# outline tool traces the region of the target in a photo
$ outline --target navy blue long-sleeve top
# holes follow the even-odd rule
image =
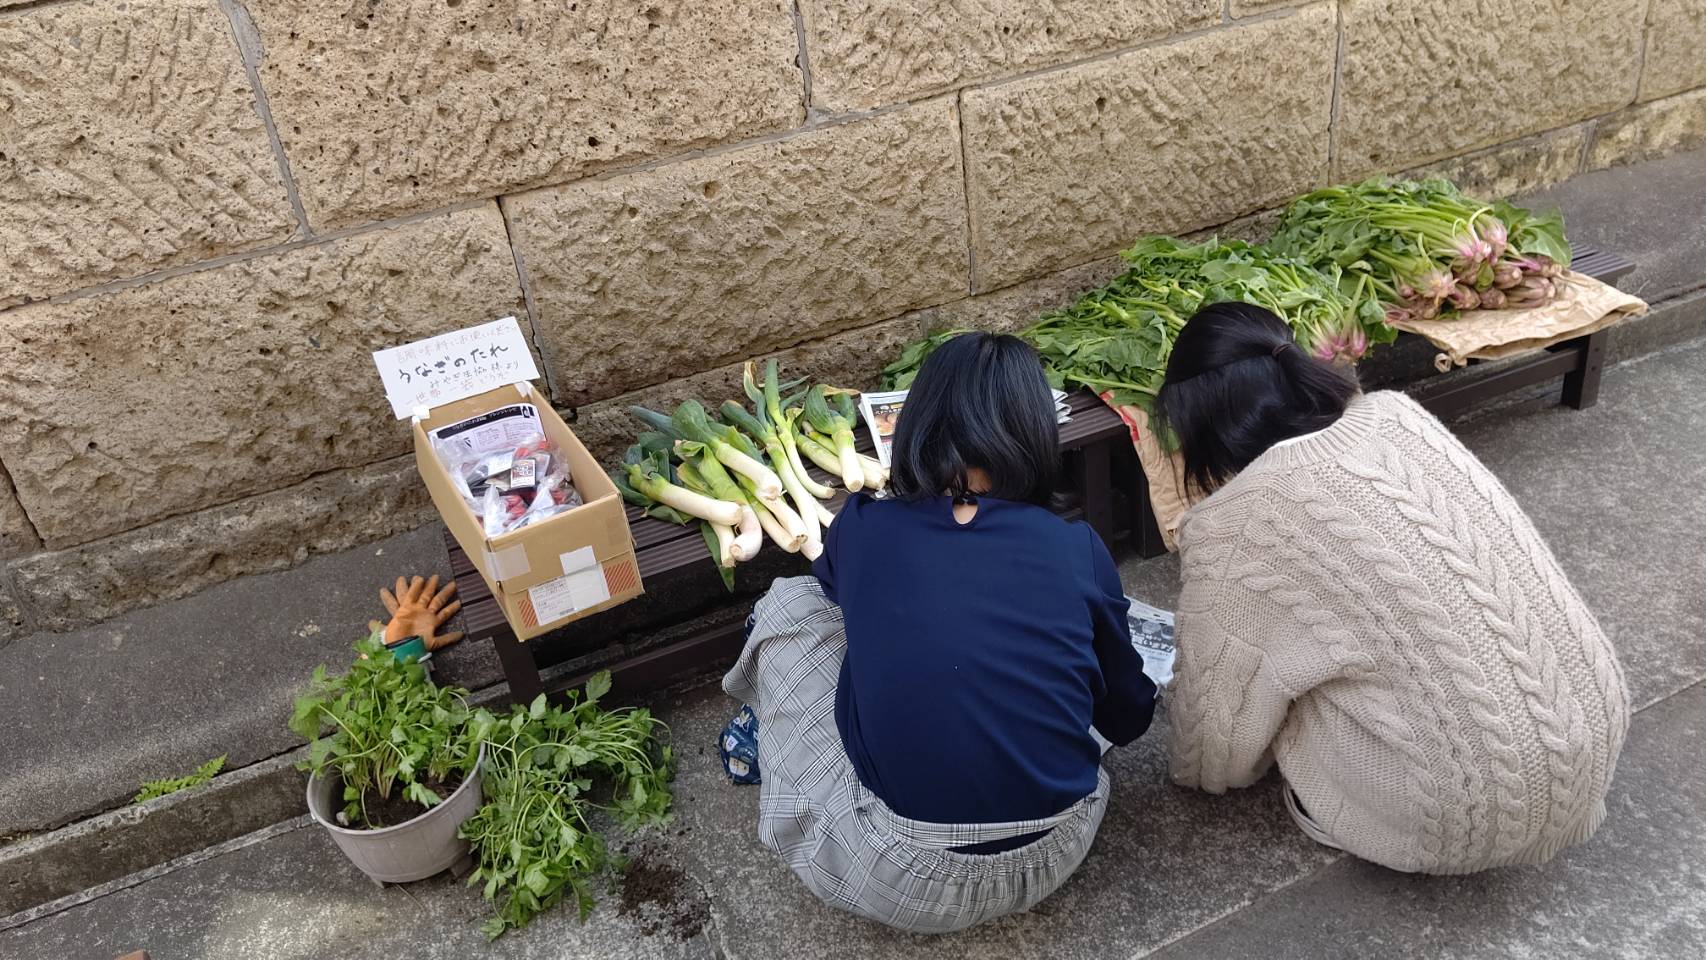
[[[832,524],[813,572],[843,610],[848,643],[837,690],[836,718],[842,742],[861,782],[900,816],[937,823],[992,823],[1048,817],[1062,811],[1095,789],[1101,752],[1089,728],[1116,744],[1130,743],[1148,729],[1156,691],[1130,641],[1126,600],[1113,560],[1097,535],[1084,523],[1069,523],[1036,505],[982,497],[970,522],[959,524],[948,496],[910,502],[855,495]],[[974,852],[1013,846],[997,842]]]

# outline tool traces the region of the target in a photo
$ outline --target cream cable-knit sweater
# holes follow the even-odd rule
[[[1358,396],[1340,421],[1321,433],[1270,450],[1186,515],[1180,539],[1184,586],[1178,614],[1179,661],[1169,705],[1173,778],[1215,792],[1256,782],[1274,759],[1308,814],[1305,831],[1366,859],[1406,872],[1463,873],[1500,865],[1539,862],[1591,835],[1605,815],[1604,799],[1629,721],[1628,697],[1614,650],[1534,528],[1499,481],[1433,417],[1400,393]]]

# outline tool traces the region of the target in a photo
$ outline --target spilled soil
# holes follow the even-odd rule
[[[643,934],[649,936],[668,934],[683,942],[698,934],[710,923],[709,903],[696,883],[678,867],[664,860],[665,855],[654,849],[643,849],[635,852],[619,881],[619,915],[633,920]]]

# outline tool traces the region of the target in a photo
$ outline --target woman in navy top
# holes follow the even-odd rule
[[[1129,638],[1123,590],[1108,550],[1088,525],[1064,522],[1048,510],[1057,473],[1058,439],[1053,400],[1034,351],[1014,337],[967,333],[938,348],[916,378],[896,428],[889,499],[854,496],[830,527],[811,582],[780,580],[755,611],[755,630],[724,687],[750,704],[759,718],[759,765],[763,778],[760,834],[820,896],[838,906],[911,930],[955,929],[1034,903],[1063,882],[1088,848],[1108,796],[1096,733],[1118,745],[1137,739],[1150,724],[1156,693]],[[875,845],[881,857],[856,853]]]

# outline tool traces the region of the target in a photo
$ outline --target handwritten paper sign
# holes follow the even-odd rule
[[[532,354],[515,318],[510,316],[482,325],[375,352],[373,356],[395,416],[400,420],[409,417],[417,407],[435,407],[513,383],[536,380],[539,376]]]

